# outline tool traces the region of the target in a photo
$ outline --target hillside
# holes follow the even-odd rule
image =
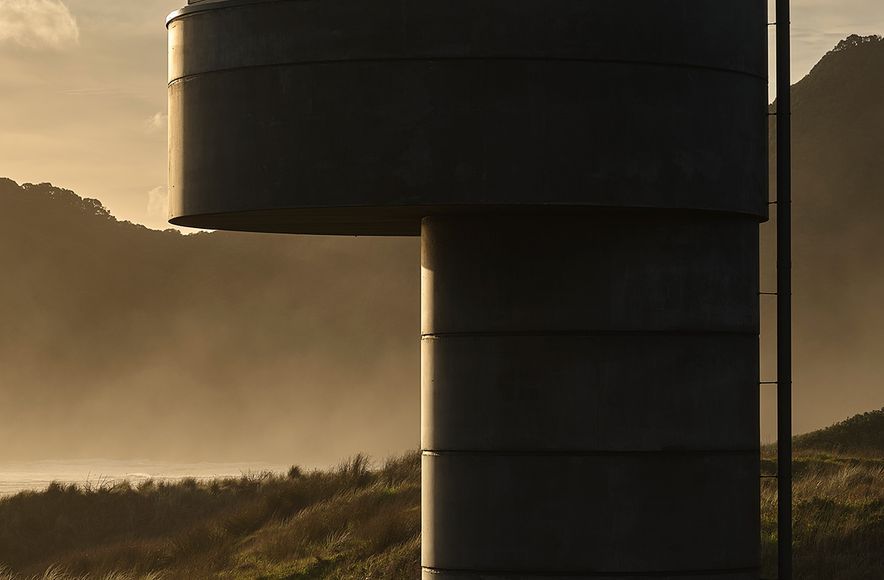
[[[830,427],[797,437],[794,444],[797,451],[818,451],[845,454],[856,456],[884,457],[884,409],[858,415]]]
[[[156,579],[213,578],[412,580],[419,578],[420,514],[420,457],[416,454],[389,461],[378,470],[370,470],[364,457],[357,456],[333,470],[306,472],[294,467],[286,474],[261,474],[205,483],[186,481],[180,484],[144,483],[136,489],[124,484],[86,489],[54,485],[44,493],[26,493],[0,500],[0,580],[19,579],[18,573],[30,575],[56,570],[59,580],[88,574],[90,578],[103,578],[105,574],[123,571],[135,577]]]
[[[795,577],[804,580],[863,580],[884,577],[884,562],[880,557],[880,546],[884,545],[884,425],[884,409],[857,415],[823,429],[795,437],[793,441],[793,518]],[[761,485],[761,505],[763,578],[776,578],[777,500],[777,483],[775,479],[763,478]],[[776,451],[774,446],[765,446],[762,451],[762,471],[768,475],[776,474]]]
[[[829,53],[793,89],[793,150],[795,376],[797,433],[809,431],[865,410],[884,406],[880,345],[884,340],[884,270],[881,266],[884,238],[881,234],[884,217],[884,43],[880,38],[851,36]],[[767,257],[761,283],[765,289],[775,289],[774,228],[772,223],[762,228]],[[772,302],[765,301],[765,337],[772,339],[774,328]],[[774,356],[769,356],[762,372],[765,378],[775,376]],[[773,353],[773,344],[771,339],[764,353]],[[771,135],[771,154],[776,153]]]
[[[420,576],[420,456],[414,452],[372,470],[364,457],[358,456],[327,472],[310,472],[294,467],[286,474],[262,474],[213,482],[169,484],[148,482],[134,488],[126,484],[82,488],[54,485],[42,493],[27,492],[0,501],[0,580],[18,580],[53,569],[52,580],[111,578],[103,575],[123,571],[112,579],[242,578],[334,580],[417,580]],[[884,566],[878,556],[884,540],[884,455],[879,445],[882,411],[875,411],[796,439],[795,474],[795,573],[801,580],[868,580],[882,577]],[[763,577],[775,577],[776,531],[776,482],[771,479],[761,479],[761,502]],[[766,470],[774,469],[776,463],[768,448],[762,459]],[[842,453],[821,452],[835,438]]]
[[[152,457],[174,460],[271,460],[295,457],[306,465],[326,465],[359,450],[385,456],[416,445],[418,418],[418,340],[419,264],[416,244],[390,239],[261,236],[229,233],[184,234],[156,231],[114,219],[99,203],[46,184],[21,186],[0,179],[0,389],[0,442],[0,460],[47,458]]]

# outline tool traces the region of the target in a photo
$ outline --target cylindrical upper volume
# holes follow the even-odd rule
[[[195,4],[170,16],[170,183],[172,219],[176,223],[201,227],[284,232],[417,235],[421,216],[451,212],[528,211],[606,207],[698,209],[766,216],[766,3],[762,0],[638,0],[627,2],[588,2],[584,0],[230,0]]]

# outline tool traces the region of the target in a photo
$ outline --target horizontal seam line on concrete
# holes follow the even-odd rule
[[[278,0],[239,0],[235,1],[229,1],[225,4],[221,4],[214,2],[198,2],[194,4],[189,4],[170,13],[166,20],[166,28],[173,21],[185,18],[202,12],[215,11],[238,8],[243,6],[267,3],[278,2]]]
[[[741,219],[750,220],[755,223],[767,220],[764,215],[745,210],[733,209],[697,208],[673,208],[642,206],[585,205],[541,203],[534,203],[511,205],[497,203],[485,206],[480,204],[465,205],[461,203],[440,208],[435,216],[475,216],[486,215],[491,212],[502,212],[514,215],[526,215],[530,212],[543,212],[543,215],[557,215],[566,211],[612,211],[624,214],[676,214],[731,219]],[[433,215],[427,214],[417,217],[413,210],[433,211],[434,204],[416,204],[414,205],[390,205],[386,206],[370,205],[316,206],[300,209],[288,207],[281,210],[303,213],[315,211],[358,210],[384,211],[389,210],[400,212],[393,220],[400,223],[406,223],[417,219],[416,233],[404,235],[420,237],[420,223],[426,219],[433,219]],[[172,219],[199,219],[248,216],[256,212],[266,212],[268,208],[242,208],[229,211],[199,211],[175,214]]]
[[[690,330],[577,330],[539,331],[528,330],[524,331],[474,331],[421,333],[421,340],[431,340],[447,338],[515,337],[563,337],[586,338],[612,336],[661,336],[665,337],[678,336],[693,336],[697,337],[712,336],[758,336],[759,330],[734,331],[726,330],[719,331],[711,330],[698,331]]]
[[[204,75],[254,69],[322,65],[414,62],[443,62],[447,61],[464,62],[547,62],[628,65],[687,69],[738,75],[768,82],[768,77],[746,71],[686,63],[623,60],[613,59],[596,59],[573,57],[537,57],[515,56],[427,56],[425,57],[405,57],[320,59],[291,62],[273,63],[234,66],[186,74],[169,81],[168,86],[196,77]]]
[[[726,569],[687,570],[615,572],[611,571],[584,570],[576,571],[518,571],[463,569],[453,569],[423,566],[423,570],[432,574],[464,574],[488,576],[535,576],[558,577],[566,578],[571,577],[638,577],[642,576],[649,577],[696,576],[744,574],[757,572],[761,567],[743,567]]]
[[[521,457],[586,457],[647,456],[680,457],[702,455],[733,455],[740,456],[745,455],[760,456],[760,449],[672,449],[650,450],[595,450],[591,449],[557,450],[530,449],[524,450],[503,449],[499,450],[450,450],[422,449],[421,454],[425,456],[498,456]]]

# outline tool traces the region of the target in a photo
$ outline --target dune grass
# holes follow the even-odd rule
[[[0,580],[43,579],[47,580],[92,579],[124,580],[170,578],[290,578],[369,579],[418,578],[420,518],[420,457],[414,452],[372,471],[366,458],[358,455],[330,472],[304,472],[294,466],[285,476],[266,473],[208,482],[146,483],[136,487],[125,484],[92,487],[52,485],[46,492],[26,492],[0,501],[0,560],[8,569]]]
[[[0,580],[153,580],[187,578],[251,579],[416,580],[420,577],[420,457],[412,453],[372,470],[366,457],[358,456],[327,472],[305,472],[295,467],[287,474],[258,474],[209,482],[145,483],[137,487],[123,484],[90,487],[54,485],[44,492],[28,492],[0,500],[0,564]],[[884,452],[868,447],[857,449],[833,439],[830,430],[823,450],[805,444],[797,448],[794,464],[795,576],[804,580],[867,580],[884,578]],[[776,480],[761,480],[761,507],[763,578],[776,577]],[[763,449],[762,472],[773,473],[777,465],[772,447]]]
[[[860,457],[810,449],[795,452],[793,466],[794,577],[806,580],[871,580],[884,577],[884,459],[874,457],[865,449]],[[762,481],[761,508],[763,578],[776,578],[777,502],[777,484],[775,479],[766,479]],[[775,457],[771,450],[765,450],[762,470],[773,474],[776,468]]]

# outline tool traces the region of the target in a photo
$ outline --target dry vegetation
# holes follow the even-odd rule
[[[807,580],[872,580],[884,577],[884,474],[884,459],[861,458],[799,450],[795,455],[794,499],[795,577]],[[767,479],[762,482],[762,550],[764,566],[762,578],[776,578],[776,539],[777,493],[775,480]],[[771,467],[776,467],[771,456]]]
[[[804,580],[872,580],[884,578],[884,460],[884,409],[854,417],[829,428],[795,438],[794,473],[794,504],[795,577]],[[762,483],[762,534],[763,578],[776,578],[776,532],[777,500],[776,479],[765,479]],[[776,457],[773,448],[764,448],[762,470],[768,474],[776,474]]]
[[[305,473],[295,467],[286,475],[263,474],[203,483],[190,480],[176,484],[148,483],[135,488],[125,484],[95,488],[54,485],[43,493],[25,493],[0,501],[0,561],[8,567],[0,580],[41,579],[50,580],[95,579],[112,580],[174,578],[247,578],[410,579],[419,577],[420,489],[420,462],[418,454],[409,454],[372,471],[365,457],[358,456],[333,471]]]
[[[24,493],[0,501],[0,561],[8,566],[0,580],[98,580],[205,578],[323,579],[334,580],[410,580],[419,578],[420,511],[420,463],[418,454],[409,454],[372,471],[365,457],[358,456],[330,472],[303,472],[295,467],[286,475],[263,474],[210,482],[148,483],[135,488],[125,484],[92,488],[54,485],[42,493]],[[831,428],[796,439],[795,474],[795,577],[804,580],[872,580],[884,577],[884,449],[878,446],[884,429],[884,410],[862,415]],[[762,550],[764,565],[762,577],[774,578],[776,562],[776,481],[762,480]],[[772,447],[763,449],[763,472],[773,474],[776,464]]]

